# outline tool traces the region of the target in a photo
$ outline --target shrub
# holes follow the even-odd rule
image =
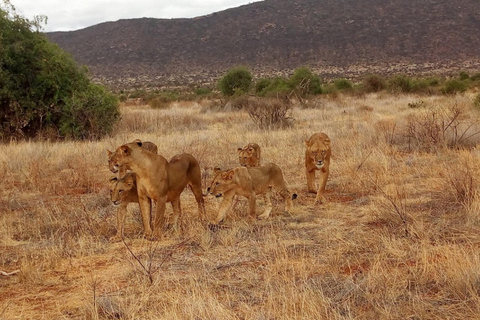
[[[385,89],[386,87],[386,82],[384,78],[378,75],[374,74],[373,75],[369,75],[364,79],[363,84],[363,88],[365,92],[378,92]]]
[[[208,95],[212,93],[212,90],[209,88],[201,87],[197,87],[196,89],[195,87],[194,94],[197,96],[204,96]]]
[[[254,87],[255,93],[256,95],[263,96],[266,94],[267,90],[272,83],[272,80],[263,78],[264,79],[259,79],[255,84],[255,89]]]
[[[459,74],[458,79],[462,81],[464,80],[468,80],[470,77],[468,73],[464,71],[461,71]]]
[[[337,79],[334,81],[334,85],[336,89],[341,90],[349,90],[353,88],[353,84],[350,80],[346,79]]]
[[[467,90],[468,86],[466,82],[456,79],[450,79],[445,82],[445,83],[442,89],[441,88],[442,93],[447,94],[453,94],[461,92],[465,92]]]
[[[252,82],[252,76],[250,71],[245,67],[236,67],[227,71],[227,72],[219,81],[219,90],[226,96],[240,95],[249,92]]]
[[[469,78],[473,81],[475,81],[480,80],[480,73],[476,73]]]
[[[39,21],[32,22],[15,14],[15,9],[6,3],[8,8],[0,8],[0,128],[0,138],[6,139],[11,137],[28,138],[40,136],[44,131],[56,132],[55,136],[63,138],[67,137],[80,138],[99,137],[109,133],[120,116],[118,109],[118,101],[111,93],[100,87],[91,83],[84,68],[77,65],[73,58],[47,39],[39,30]]]
[[[90,83],[85,90],[76,94],[66,98],[65,104],[59,124],[60,128],[59,132],[64,137],[78,139],[97,139],[112,132],[114,124],[120,117],[117,98],[113,95],[106,92],[105,88],[96,84]]]
[[[309,68],[305,67],[302,67],[295,70],[293,75],[290,77],[289,82],[290,88],[297,94],[301,97],[303,97],[309,94],[322,94],[321,81],[319,76],[313,74]]]
[[[420,112],[410,115],[407,122],[406,131],[404,135],[408,140],[409,148],[424,151],[434,151],[444,147],[455,148],[463,147],[477,144],[480,134],[479,121],[466,118],[462,110],[455,106],[450,106],[445,108],[432,108],[424,109]]]
[[[289,101],[283,99],[273,98],[271,99],[253,99],[249,100],[246,109],[250,117],[257,126],[261,129],[274,129],[290,127],[293,123],[293,119],[289,115],[291,108]]]
[[[405,75],[396,75],[389,79],[387,85],[388,89],[392,92],[397,93],[406,93],[411,92],[413,87],[413,83],[411,78]]]

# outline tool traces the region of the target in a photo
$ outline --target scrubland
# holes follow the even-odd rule
[[[79,142],[12,142],[0,146],[0,169],[3,180],[0,192],[0,271],[18,273],[0,276],[0,319],[418,319],[480,319],[480,200],[479,195],[480,157],[479,110],[475,108],[470,95],[441,96],[392,95],[381,93],[362,96],[339,95],[308,102],[306,106],[294,106],[289,112],[293,125],[285,129],[259,130],[246,111],[219,111],[211,101],[176,103],[165,109],[153,110],[146,106],[122,106],[122,119],[112,136],[101,141]],[[106,150],[137,138],[154,142],[167,159],[180,152],[190,152],[200,161],[205,188],[211,177],[213,167],[229,168],[237,165],[236,148],[255,141],[262,147],[262,162],[274,162],[282,168],[290,188],[299,195],[290,214],[285,213],[280,198],[276,195],[271,218],[261,222],[248,216],[246,201],[240,198],[220,230],[212,231],[199,219],[193,194],[187,189],[182,195],[183,213],[178,231],[168,230],[158,242],[143,239],[138,205],[130,204],[124,242],[110,243],[109,238],[115,234],[116,210],[109,201]],[[332,140],[332,159],[325,204],[313,206],[315,194],[307,194],[304,170],[304,140],[318,131],[326,132]],[[220,200],[206,196],[207,219],[213,222]],[[257,202],[261,212],[263,204],[260,198]]]

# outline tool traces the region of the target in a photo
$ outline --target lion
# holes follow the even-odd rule
[[[111,172],[116,173],[118,172],[120,178],[124,176],[126,173],[126,168],[123,167],[117,168],[114,166],[114,162],[111,160],[114,153],[109,150],[107,150],[107,154],[108,158],[109,168]],[[153,142],[145,141],[146,142],[142,142],[142,147],[154,153],[158,153],[158,148]],[[141,142],[141,140],[137,139],[132,142],[133,143]]]
[[[222,170],[219,168],[215,168],[214,175],[211,185],[207,188],[207,192],[217,197],[223,197],[216,220],[216,224],[222,222],[232,207],[232,200],[236,195],[245,197],[249,199],[249,209],[251,217],[256,215],[256,195],[263,195],[266,203],[266,209],[257,219],[264,219],[268,218],[272,210],[271,193],[272,186],[277,190],[285,201],[285,211],[288,212],[292,209],[292,200],[296,198],[297,194],[291,194],[287,187],[282,171],[275,163],[268,163],[263,166],[255,167],[238,167],[228,170]]]
[[[306,148],[305,155],[305,159],[306,175],[308,191],[312,193],[316,193],[315,203],[322,203],[326,200],[323,195],[325,191],[329,173],[329,168],[331,155],[330,138],[324,133],[320,132],[312,135],[309,139],[305,141]],[[315,171],[320,171],[320,182],[317,190],[315,187]]]
[[[259,145],[255,143],[249,143],[249,144],[245,146],[242,148],[238,148],[237,150],[239,158],[239,162],[241,166],[248,167],[255,167],[260,166],[261,150]]]
[[[129,203],[139,203],[138,192],[137,194],[136,176],[134,172],[130,172],[121,178],[114,177],[109,180],[110,184],[110,199],[115,206],[118,206],[117,215],[117,234],[110,239],[112,241],[120,241],[123,237],[124,226],[127,208]],[[143,222],[150,224],[151,220],[147,222]]]
[[[162,156],[149,151],[142,147],[143,143],[140,141],[120,145],[111,156],[114,168],[119,168],[123,166],[127,169],[133,171],[136,175],[136,181],[138,197],[144,228],[144,236],[149,239],[160,234],[165,225],[165,210],[167,201],[171,203],[173,210],[173,221],[172,225],[176,228],[178,218],[181,213],[180,199],[180,195],[187,185],[189,185],[197,201],[199,213],[201,217],[206,217],[205,208],[201,185],[201,171],[198,161],[191,155],[186,153],[175,155],[169,162]],[[150,217],[151,204],[150,200],[156,201],[156,212],[153,231],[149,223]]]

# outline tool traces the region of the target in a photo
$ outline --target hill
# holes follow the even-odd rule
[[[399,0],[267,0],[191,19],[155,19],[149,18],[122,20],[100,24],[76,31],[47,33],[48,37],[74,56],[79,62],[88,66],[94,76],[108,82],[131,84],[137,82],[157,84],[211,81],[228,68],[239,64],[249,66],[257,76],[271,75],[280,72],[286,73],[299,66],[308,65],[325,76],[353,76],[369,72],[422,72],[479,69],[480,45],[480,2],[476,0],[413,0],[407,3]]]

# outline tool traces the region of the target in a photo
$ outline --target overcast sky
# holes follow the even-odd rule
[[[61,0],[10,0],[11,3],[22,16],[31,19],[36,15],[46,15],[48,18],[48,23],[44,27],[44,31],[48,32],[53,31],[67,31],[80,29],[100,23],[108,21],[114,21],[122,19],[149,17],[156,18],[190,18],[204,15],[258,1],[259,0],[160,0],[156,1],[152,0],[89,0],[71,1]]]

